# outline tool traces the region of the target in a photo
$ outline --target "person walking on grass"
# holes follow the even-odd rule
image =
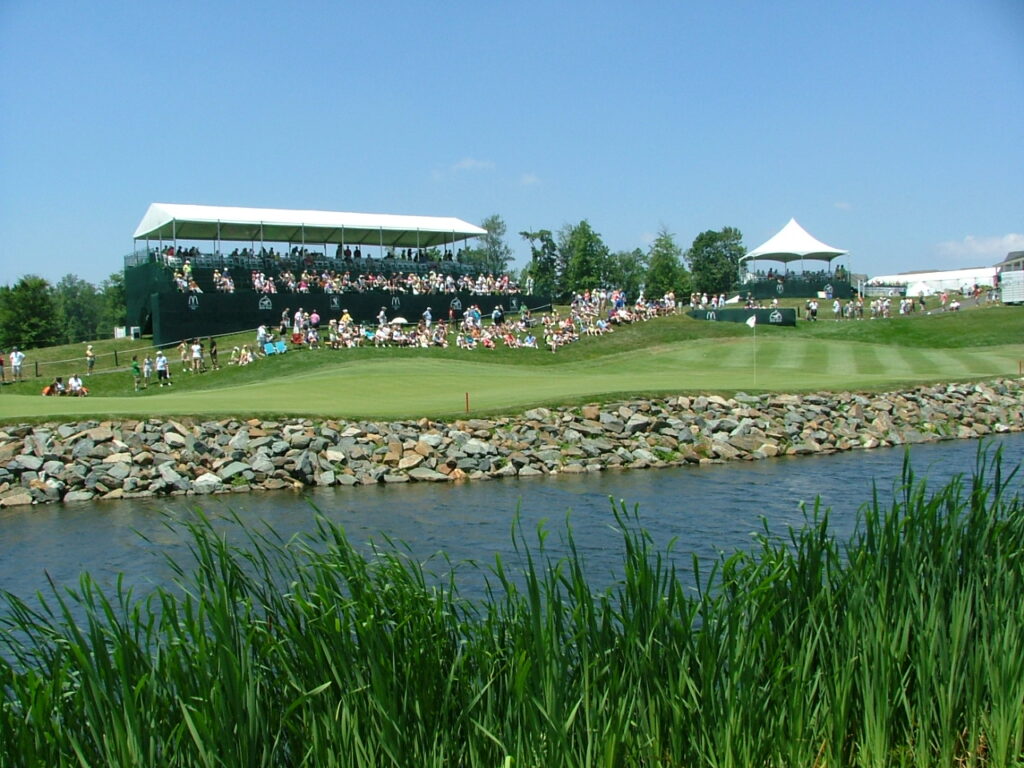
[[[163,350],[159,350],[156,356],[155,364],[157,377],[161,387],[168,386],[172,384],[170,376],[170,364]]]
[[[178,347],[178,352],[179,350],[183,371],[183,373],[190,373],[190,347],[187,340],[182,340]]]
[[[141,371],[137,355],[132,356],[131,370],[134,382],[134,392],[140,392],[141,375]]]
[[[194,373],[199,373],[205,369],[203,358],[203,348],[201,343],[198,338],[194,338],[190,346],[191,362],[191,371]]]
[[[148,389],[149,384],[151,383],[153,372],[153,359],[147,354],[144,359],[143,364],[143,388]]]
[[[217,343],[214,337],[210,336],[209,339],[208,350],[208,354],[211,364],[212,370],[219,370],[218,355]]]

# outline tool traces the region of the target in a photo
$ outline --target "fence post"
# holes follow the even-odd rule
[[[40,374],[39,371],[39,362],[34,360],[35,377],[38,378]]]
[[[115,349],[113,353],[114,355],[114,368],[118,367],[118,361],[117,350]]]

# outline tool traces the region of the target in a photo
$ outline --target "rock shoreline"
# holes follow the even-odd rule
[[[386,422],[307,419],[189,421],[168,419],[94,421],[0,427],[0,506],[111,499],[412,482],[447,482],[661,467],[763,459],[781,455],[814,454],[1016,432],[1024,429],[1024,392],[1018,379],[1001,379],[981,383],[943,384],[887,393],[737,394],[733,398],[705,395],[626,401],[551,409],[539,407],[511,417]]]

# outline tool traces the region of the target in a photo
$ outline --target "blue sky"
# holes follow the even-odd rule
[[[0,22],[0,284],[34,272],[54,281],[70,271],[95,283],[118,268],[151,201],[452,216],[476,223],[496,212],[508,223],[509,242],[522,264],[529,251],[517,232],[588,220],[613,250],[645,247],[662,226],[685,248],[701,230],[738,226],[752,250],[794,217],[817,238],[851,251],[850,268],[869,273],[989,265],[1024,245],[1024,2],[1017,0],[850,2],[417,3],[111,2],[97,4],[1,0]]]

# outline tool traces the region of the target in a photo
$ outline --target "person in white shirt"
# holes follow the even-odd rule
[[[161,387],[172,384],[170,377],[170,368],[168,360],[162,349],[156,354],[155,364],[158,380]]]
[[[10,356],[10,360],[12,372],[12,380],[17,381],[21,380],[22,365],[26,355],[16,347],[13,347]]]
[[[88,393],[83,384],[81,377],[76,373],[69,378],[68,383],[68,393],[72,396],[86,396]]]

